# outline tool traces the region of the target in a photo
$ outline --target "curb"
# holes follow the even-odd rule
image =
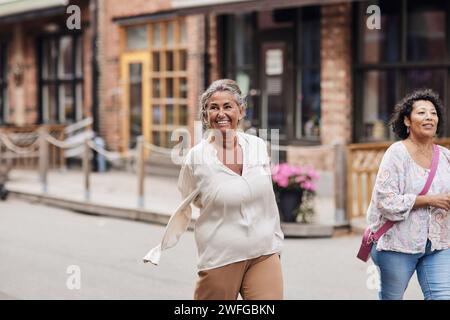
[[[42,194],[37,194],[28,192],[9,190],[11,196],[28,201],[36,202],[55,207],[71,210],[77,212],[93,215],[107,216],[124,219],[147,222],[165,226],[171,217],[167,214],[154,212],[142,209],[135,208],[117,207],[109,206],[88,201],[77,201],[69,199]],[[286,238],[317,238],[332,237],[334,233],[334,227],[330,226],[315,224],[287,223],[281,222],[281,228]],[[194,230],[195,220],[192,218],[187,230]]]

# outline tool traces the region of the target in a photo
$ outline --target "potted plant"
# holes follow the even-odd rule
[[[312,166],[294,166],[287,163],[283,163],[272,167],[272,178],[274,190],[282,221],[287,222],[295,222],[299,221],[303,223],[309,222],[310,217],[314,214],[313,202],[316,191],[316,186],[315,182],[319,179],[319,174]]]

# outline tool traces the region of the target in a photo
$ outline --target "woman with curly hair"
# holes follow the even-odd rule
[[[195,224],[194,234],[196,240],[198,256],[198,277],[194,295],[194,300],[236,300],[239,295],[245,300],[283,300],[283,282],[280,258],[284,237],[280,224],[279,215],[271,180],[270,161],[265,142],[261,138],[239,131],[238,127],[245,115],[245,100],[237,83],[229,79],[221,79],[212,83],[200,98],[200,118],[206,131],[205,138],[188,152],[180,172],[178,186],[186,205],[171,217],[160,245],[151,250],[144,258],[144,262],[158,264],[162,251],[176,244],[179,238],[187,228],[191,215],[190,202],[200,208],[200,214]]]
[[[390,123],[394,132],[401,140],[394,143],[389,147],[384,155],[378,172],[367,215],[370,230],[375,233],[388,225],[388,229],[372,248],[371,257],[380,270],[381,288],[379,294],[380,299],[402,299],[411,277],[416,272],[425,299],[450,299],[450,150],[433,144],[433,140],[443,129],[443,107],[438,95],[428,88],[414,91],[397,104]],[[425,188],[434,159],[437,167],[434,177],[429,188]]]

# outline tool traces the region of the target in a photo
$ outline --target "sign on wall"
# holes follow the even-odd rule
[[[280,49],[270,49],[266,51],[266,55],[265,64],[266,75],[279,75],[283,73],[283,51]]]

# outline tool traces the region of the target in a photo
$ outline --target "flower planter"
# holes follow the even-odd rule
[[[296,222],[299,209],[301,204],[302,198],[302,190],[280,190],[279,195],[279,209],[281,216],[281,220],[284,222]]]
[[[280,214],[280,220],[284,222],[297,222],[298,216],[300,214],[300,222],[305,223],[310,222],[310,217],[314,212],[312,200],[315,194],[316,187],[315,182],[319,177],[318,173],[310,166],[306,166],[302,167],[289,165],[288,163],[283,163],[272,167],[272,179],[274,191],[277,198],[278,207]]]

